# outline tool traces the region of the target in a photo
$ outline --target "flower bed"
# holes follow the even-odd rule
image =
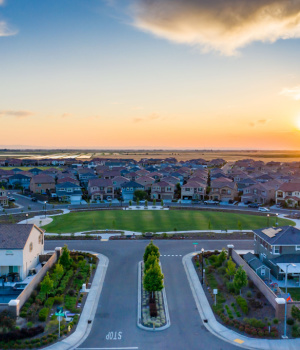
[[[88,253],[67,251],[67,255],[65,254],[66,246],[63,253],[58,261],[49,271],[43,280],[24,305],[21,310],[17,325],[10,324],[9,329],[3,330],[0,334],[0,349],[37,348],[49,344],[57,340],[58,336],[58,321],[55,313],[58,306],[62,307],[64,311],[68,311],[75,315],[71,322],[67,323],[65,319],[61,320],[60,332],[63,337],[74,330],[78,320],[87,295],[80,291],[82,284],[91,282],[94,274],[93,271],[96,267],[98,260],[96,257]],[[42,338],[38,335],[42,333]]]
[[[236,286],[233,282],[237,269],[230,274],[228,262],[228,258],[223,259],[219,259],[220,252],[217,251],[213,252],[205,252],[203,262],[204,262],[205,276],[204,290],[214,312],[218,320],[229,328],[233,328],[240,333],[249,335],[254,337],[269,338],[279,338],[279,331],[277,326],[278,320],[274,319],[275,311],[273,308],[255,287],[252,281],[248,281],[245,286],[237,290]],[[199,254],[193,258],[195,268],[201,280],[202,262],[202,256]],[[212,289],[218,289],[215,306],[215,296]]]

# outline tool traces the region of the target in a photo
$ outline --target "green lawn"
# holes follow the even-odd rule
[[[240,222],[243,229],[255,229],[267,226],[267,218],[262,216],[208,211],[177,210],[163,211],[134,211],[112,210],[105,210],[101,211],[75,212],[60,216],[53,217],[53,222],[43,227],[47,232],[60,233],[68,233],[92,230],[108,229],[127,230],[143,232],[150,232],[172,231],[175,229],[179,231],[196,230],[204,230],[208,229],[209,221],[211,222],[211,229],[238,229],[238,222]],[[294,225],[292,221],[284,219],[278,219],[279,225]],[[270,217],[270,225],[275,225],[275,218]]]
[[[288,288],[287,290],[290,294],[294,302],[295,301],[300,301],[300,288]]]

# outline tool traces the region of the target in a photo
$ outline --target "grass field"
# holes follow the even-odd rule
[[[141,211],[105,210],[103,211],[75,212],[60,216],[53,217],[53,222],[43,227],[47,232],[58,233],[68,233],[92,230],[109,229],[126,230],[142,232],[153,232],[172,231],[176,229],[177,231],[198,230],[208,230],[210,221],[212,229],[220,230],[229,229],[239,229],[238,221],[242,224],[242,229],[255,229],[267,226],[267,218],[262,216],[208,211],[175,210],[165,211]],[[293,225],[292,221],[284,219],[278,219],[279,225]],[[275,218],[270,217],[270,225],[275,225]]]

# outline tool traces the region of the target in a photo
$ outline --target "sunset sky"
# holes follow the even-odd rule
[[[283,0],[71,0],[0,0],[0,147],[20,147],[105,148],[118,149],[122,148],[247,149],[300,149],[300,1]]]

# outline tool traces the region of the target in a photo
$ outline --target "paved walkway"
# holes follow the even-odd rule
[[[182,261],[184,266],[199,313],[205,327],[213,334],[223,340],[236,346],[239,346],[247,349],[262,350],[300,350],[300,339],[272,340],[267,339],[249,338],[225,327],[217,321],[211,308],[192,262],[192,258],[196,253],[191,253],[184,256]],[[198,251],[197,254],[202,252]]]
[[[63,213],[55,214],[51,215],[47,215],[35,216],[32,218],[25,220],[20,221],[18,224],[34,224],[39,227],[45,226],[53,221],[52,217],[66,214],[70,213],[70,210],[66,209],[63,209]]]

